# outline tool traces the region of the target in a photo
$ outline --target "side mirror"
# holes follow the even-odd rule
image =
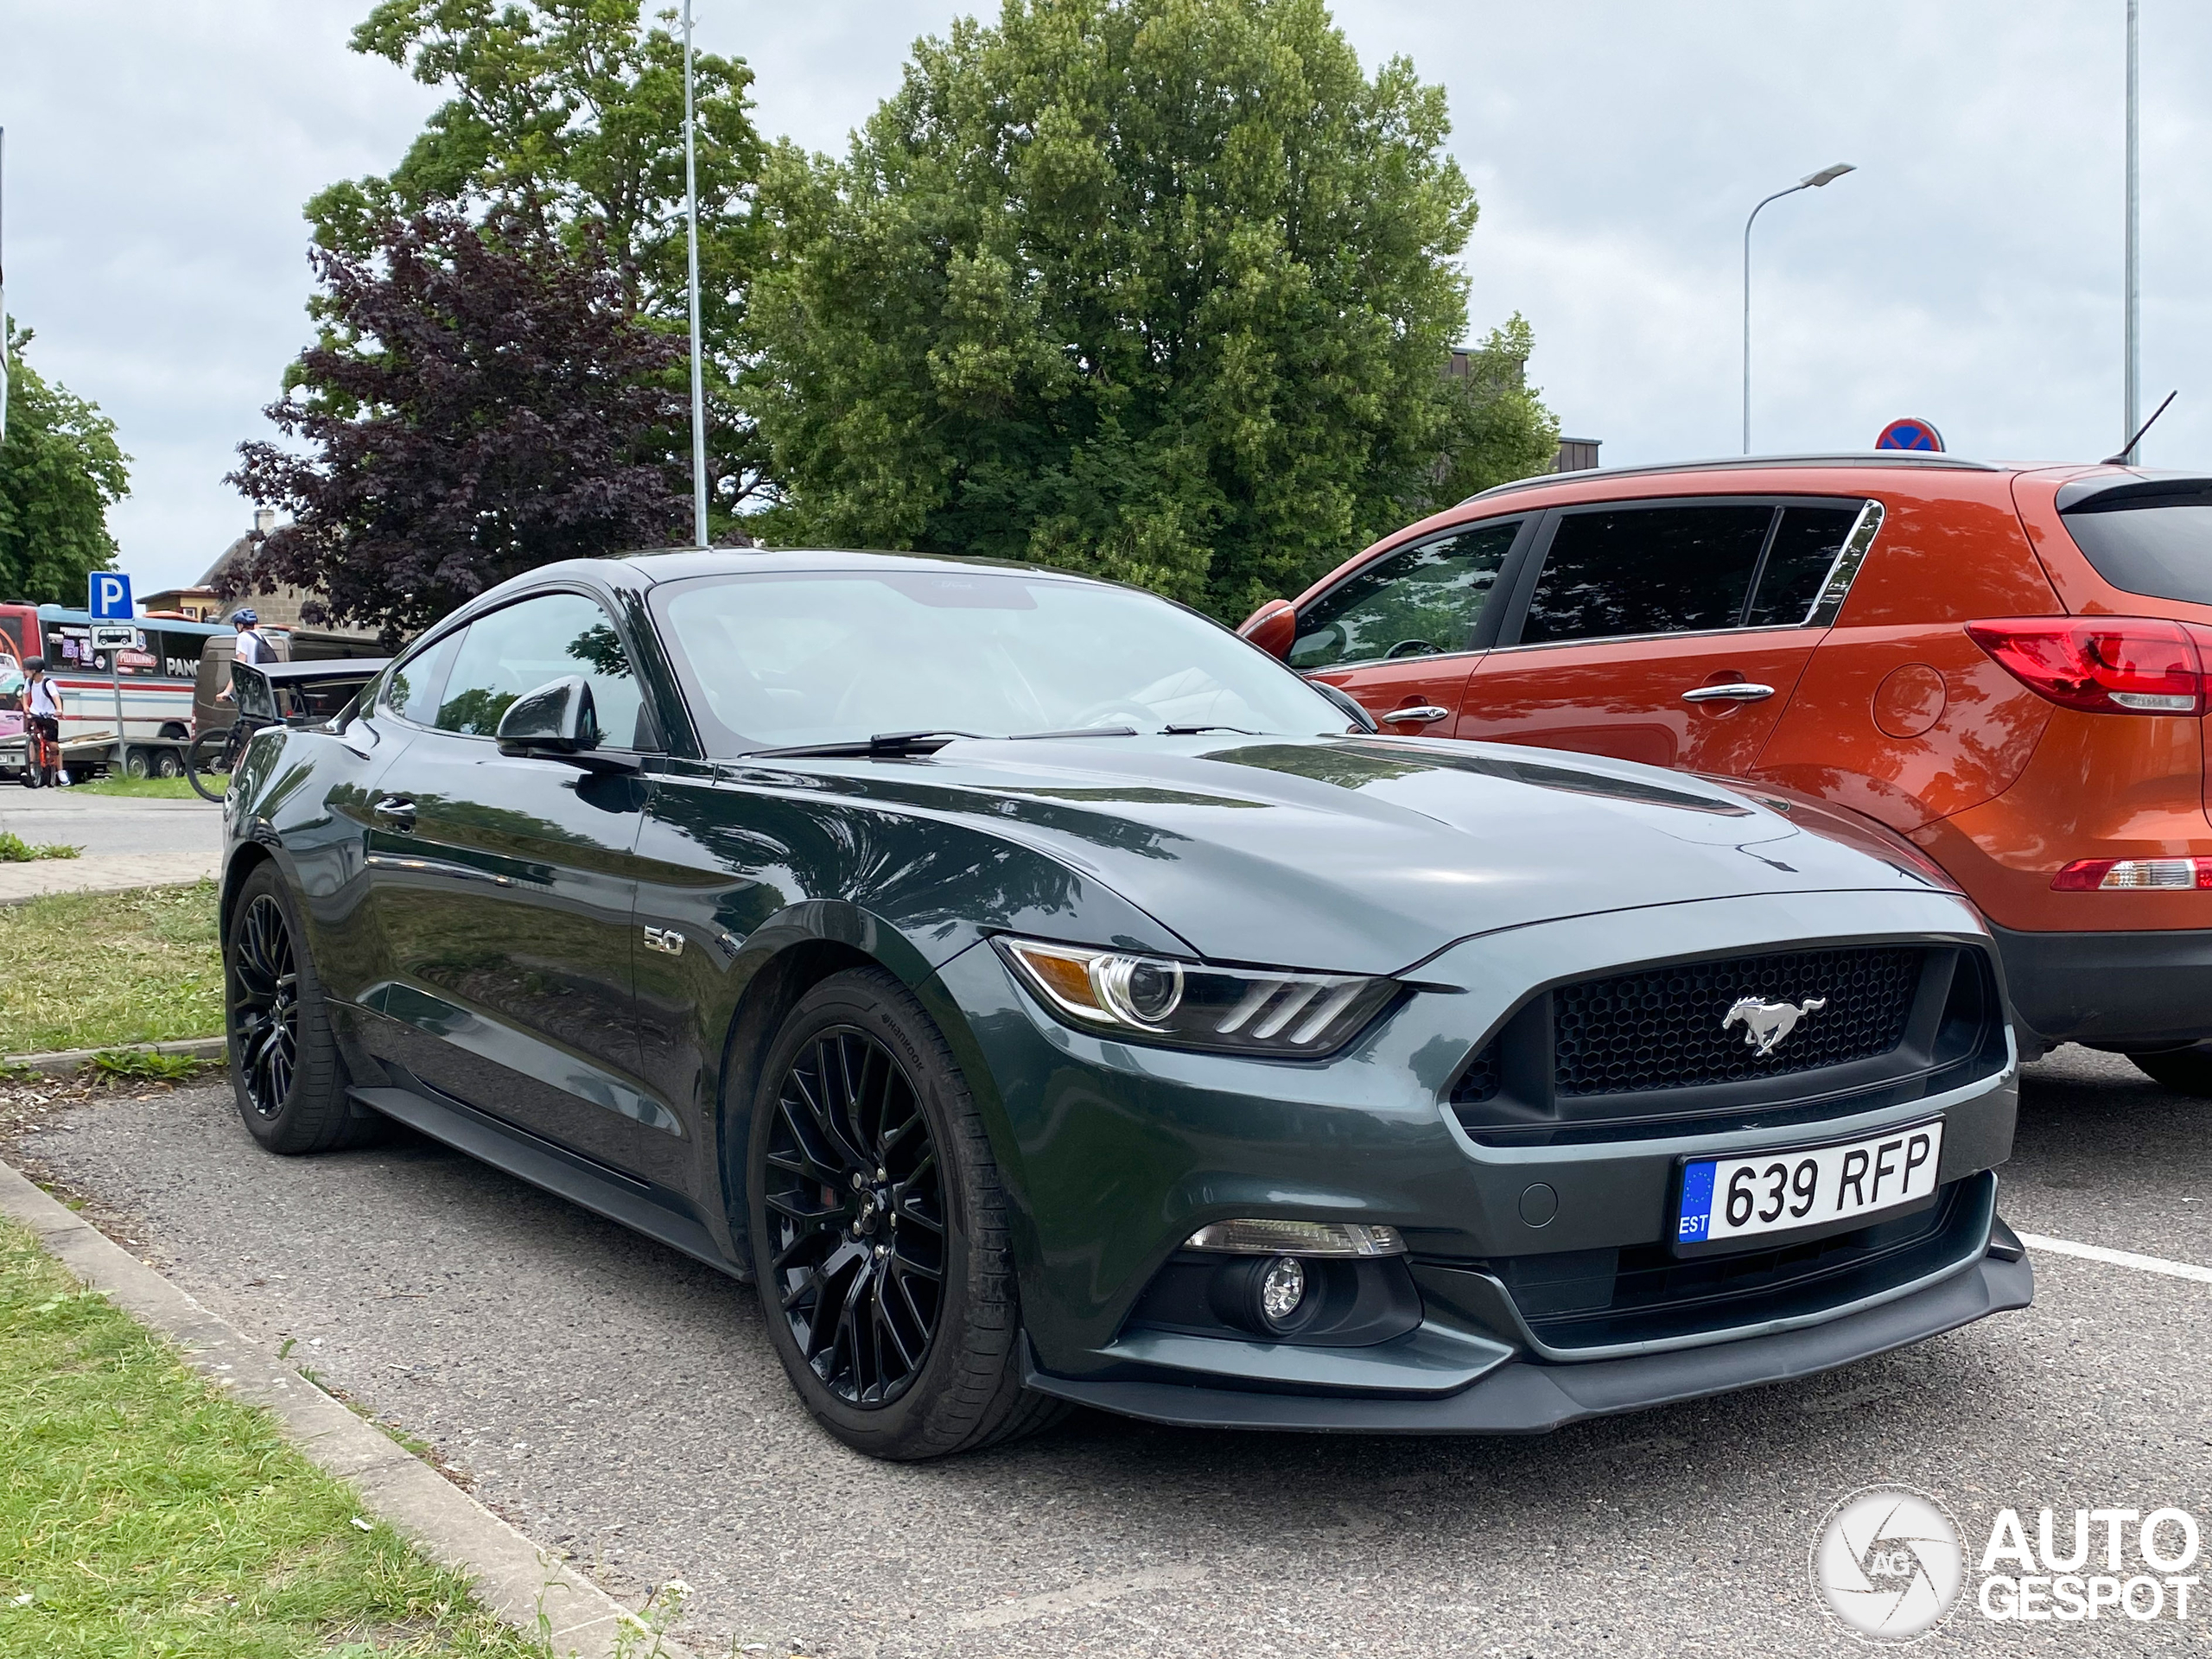
[[[1238,629],[1240,635],[1272,656],[1286,659],[1297,636],[1297,616],[1294,607],[1287,601],[1277,599],[1268,601],[1253,613]]]
[[[599,752],[602,739],[589,683],[582,676],[568,676],[546,683],[516,699],[502,715],[494,734],[500,753],[511,757],[566,760],[590,770],[636,770],[636,761],[628,756]]]

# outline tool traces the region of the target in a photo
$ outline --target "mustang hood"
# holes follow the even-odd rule
[[[1208,958],[1345,971],[1396,972],[1468,936],[1579,914],[1746,894],[1937,888],[1923,872],[1843,846],[1738,794],[1694,778],[1623,762],[1503,746],[1344,738],[1205,738],[958,741],[923,760],[805,762],[819,787],[974,821],[977,828],[1025,842],[1122,893]]]

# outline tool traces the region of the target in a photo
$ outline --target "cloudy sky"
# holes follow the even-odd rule
[[[1468,252],[1474,334],[1518,310],[1535,328],[1534,376],[1571,435],[1602,439],[1608,463],[1732,453],[1739,444],[1740,235],[1752,202],[1833,161],[1860,170],[1767,209],[1754,245],[1754,447],[1766,451],[1864,447],[1892,416],[1932,419],[1955,451],[2002,458],[2094,459],[2120,442],[2124,0],[1944,0],[1940,5],[1787,0],[1340,0],[1336,15],[1368,64],[1402,54],[1450,94],[1456,151],[1479,193],[1483,217]],[[435,99],[394,68],[345,49],[366,0],[0,0],[0,125],[5,126],[8,308],[38,334],[31,360],[112,415],[134,461],[134,493],[113,522],[140,591],[194,578],[250,518],[220,480],[306,335],[303,200],[327,181],[391,166]],[[2171,386],[2183,393],[2143,452],[2158,467],[2212,464],[2212,6],[2144,0],[2144,378],[2146,410]],[[911,42],[970,8],[944,0],[832,0],[801,6],[697,0],[700,43],[754,65],[761,130],[830,149],[894,85]]]

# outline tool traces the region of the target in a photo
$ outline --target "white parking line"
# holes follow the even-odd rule
[[[2212,1268],[2189,1263],[2023,1232],[2018,1236],[2031,1249],[2073,1256],[2158,1274],[2205,1283],[2212,1283]]]

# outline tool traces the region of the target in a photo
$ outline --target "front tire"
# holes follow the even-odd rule
[[[2212,1048],[2200,1046],[2158,1052],[2132,1054],[2127,1057],[2137,1068],[2155,1081],[2175,1092],[2212,1099]]]
[[[1061,1414],[1060,1402],[1024,1393],[1020,1378],[1020,1313],[1007,1233],[1008,1206],[976,1106],[942,1034],[909,989],[880,968],[838,973],[803,995],[772,1044],[755,1096],[747,1162],[747,1199],[759,1287],[772,1344],[807,1409],[843,1444],[878,1459],[915,1461],[975,1449],[1041,1428]]]
[[[344,1071],[325,1000],[293,903],[275,865],[264,862],[247,877],[236,900],[226,947],[226,1033],[234,1094],[241,1117],[257,1142],[270,1152],[289,1155],[324,1151],[365,1141],[378,1128],[376,1119],[357,1116],[346,1096]]]
[[[186,773],[195,791],[209,802],[221,802],[227,790],[230,729],[226,728],[202,732],[194,741],[186,758]],[[210,785],[210,776],[221,779],[219,786]]]

